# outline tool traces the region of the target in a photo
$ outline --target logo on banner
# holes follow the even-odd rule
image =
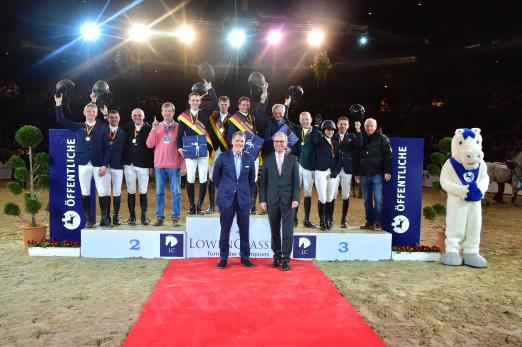
[[[316,236],[294,236],[293,251],[293,258],[305,258],[312,259],[316,257]]]
[[[160,234],[160,257],[184,257],[184,238],[183,234]]]
[[[62,219],[62,222],[64,227],[69,230],[74,230],[78,228],[81,222],[81,218],[79,214],[75,211],[71,210],[64,212]]]
[[[466,182],[472,182],[474,180],[475,176],[473,172],[469,171],[465,173],[464,173],[463,177]]]
[[[393,229],[393,231],[400,234],[405,233],[409,228],[409,224],[410,226],[409,220],[406,216],[402,215],[398,215],[394,217],[392,222],[391,225]]]

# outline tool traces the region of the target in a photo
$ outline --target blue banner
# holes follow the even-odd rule
[[[50,238],[56,240],[75,240],[80,241],[81,237],[81,232],[86,222],[81,201],[81,191],[78,176],[78,169],[75,163],[76,135],[73,131],[66,129],[49,129],[49,152],[50,156],[49,169],[49,174],[50,186],[49,190],[50,228]],[[94,180],[91,183],[91,214],[95,222],[95,204],[96,198]]]
[[[420,138],[390,138],[392,149],[392,178],[390,182],[384,184],[383,195],[382,225],[384,229],[392,234],[392,245],[419,245],[420,239],[420,233],[422,202],[423,154],[423,150],[424,140]]]

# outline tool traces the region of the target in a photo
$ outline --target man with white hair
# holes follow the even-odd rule
[[[366,223],[360,227],[364,229],[382,230],[382,224],[381,215],[383,200],[383,179],[387,182],[391,180],[392,158],[392,151],[390,141],[381,131],[377,131],[377,121],[372,118],[367,118],[364,123],[365,134],[363,137],[363,144],[360,161],[359,170],[365,209]]]

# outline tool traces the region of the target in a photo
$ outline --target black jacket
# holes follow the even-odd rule
[[[365,176],[382,175],[386,173],[391,174],[392,164],[392,151],[389,139],[379,131],[375,131],[372,135],[368,136],[367,135],[363,136],[363,147],[361,151],[361,156],[359,166],[359,175]]]
[[[109,165],[112,169],[116,169],[119,170],[123,169],[123,153],[125,149],[127,138],[126,131],[122,127],[118,127],[118,128],[113,138],[111,140],[110,128],[109,126],[108,134],[110,150]]]
[[[140,168],[154,168],[154,149],[151,149],[146,146],[146,141],[152,128],[148,123],[144,123],[138,133],[135,132],[135,127],[134,123],[132,123],[126,127],[126,132],[127,136],[125,149],[123,157],[123,161],[124,165],[133,165]],[[132,142],[135,138],[135,143]]]
[[[340,172],[341,164],[341,160],[339,151],[337,143],[332,139],[333,148],[322,134],[316,133],[311,140],[314,145],[314,169],[320,171],[325,171],[329,169],[331,170],[331,174],[335,176]]]
[[[362,132],[357,133],[346,133],[343,137],[343,141],[339,143],[340,137],[339,133],[334,134],[333,139],[339,146],[339,153],[341,161],[341,168],[343,168],[345,173],[349,174],[353,174],[353,151],[362,147],[363,143]]]

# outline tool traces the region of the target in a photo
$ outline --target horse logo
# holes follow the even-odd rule
[[[306,237],[300,237],[298,243],[299,248],[301,248],[306,249],[306,248],[310,247],[311,243],[310,239]]]
[[[81,220],[80,216],[76,211],[70,210],[64,213],[62,218],[62,222],[65,228],[69,230],[74,230],[78,228],[80,224]]]
[[[398,215],[393,218],[393,220],[391,224],[392,227],[394,232],[401,234],[405,232],[409,229],[409,220],[406,216],[402,215]]]
[[[176,236],[172,235],[167,235],[165,239],[165,245],[171,247],[173,247],[178,244],[178,240],[177,240]]]
[[[474,173],[470,171],[468,171],[464,173],[463,177],[466,182],[470,182],[474,181],[475,177]]]

